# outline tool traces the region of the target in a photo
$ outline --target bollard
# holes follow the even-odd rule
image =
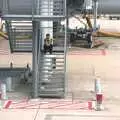
[[[2,100],[6,100],[7,99],[6,94],[6,84],[5,83],[1,83],[1,98]]]
[[[13,68],[13,63],[11,62],[10,64],[10,68]]]
[[[0,101],[2,98],[2,94],[0,90]]]
[[[2,108],[2,100],[0,98],[0,111]]]
[[[1,80],[0,82],[0,101],[2,99],[2,95],[1,88]]]
[[[101,85],[100,81],[101,81],[100,77],[96,77],[95,82],[95,87],[96,101],[96,109],[97,111],[101,111],[103,109],[102,105],[103,97]]]
[[[98,94],[96,93],[101,93],[102,91],[101,85],[100,81],[101,81],[100,77],[96,77],[95,80],[95,93]]]
[[[97,111],[101,111],[103,109],[102,104],[103,98],[103,94],[102,93],[98,93],[97,95],[96,93],[96,109]]]
[[[12,88],[12,77],[7,77],[6,79],[6,83],[7,91],[9,92],[13,91]]]
[[[0,83],[0,111],[2,108],[2,97],[1,86],[1,81]]]
[[[1,83],[0,85],[0,111],[2,108],[2,98],[1,87]]]

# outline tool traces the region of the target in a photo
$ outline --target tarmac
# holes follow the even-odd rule
[[[67,99],[77,100],[85,102],[92,101],[96,100],[95,99],[94,88],[94,80],[96,76],[100,76],[101,80],[102,90],[104,97],[103,105],[105,110],[101,111],[100,111],[81,109],[74,110],[72,107],[69,109],[39,109],[41,108],[33,109],[1,109],[0,114],[0,120],[33,120],[62,120],[60,119],[69,120],[89,120],[120,120],[120,95],[119,93],[120,89],[119,85],[120,83],[119,78],[120,80],[119,68],[120,70],[120,48],[119,50],[120,44],[119,39],[113,39],[115,40],[108,38],[104,39],[107,45],[101,47],[92,49],[92,50],[81,48],[72,48],[72,52],[71,50],[68,51],[67,60],[67,77],[68,83],[66,87],[68,88],[68,95]],[[15,66],[25,66],[28,62],[31,66],[32,62],[32,57],[30,53],[28,54],[10,54],[8,47],[8,41],[5,41],[1,40],[0,43],[0,66],[8,66],[11,61],[13,62]],[[18,88],[13,92],[7,94],[11,99],[15,100],[14,98],[18,98],[16,100],[21,99],[27,97],[29,93],[29,89],[27,87],[27,93],[25,87],[19,87],[19,90]]]

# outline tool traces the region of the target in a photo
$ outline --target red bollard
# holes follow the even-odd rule
[[[2,93],[0,91],[0,101],[2,98]]]
[[[96,93],[96,110],[100,111],[101,109],[102,111],[102,106],[103,98],[103,94],[102,93],[98,93],[97,95]]]

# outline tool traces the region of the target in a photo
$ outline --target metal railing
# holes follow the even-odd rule
[[[18,21],[20,22],[12,21],[6,21],[6,26],[9,40],[9,44],[10,46],[11,52],[32,52],[32,24],[23,21],[24,22],[20,21],[22,22]]]
[[[35,15],[51,16],[60,16],[60,15],[64,16],[65,14],[65,0],[36,0],[33,6],[33,10]]]

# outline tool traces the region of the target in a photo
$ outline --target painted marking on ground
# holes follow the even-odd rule
[[[96,56],[100,55],[104,56],[108,53],[105,52],[107,51],[103,49],[104,50],[98,50],[90,51],[92,50],[88,51],[82,51],[84,50],[78,51],[73,51],[68,53],[68,55],[89,55]]]
[[[8,100],[10,101],[5,102],[5,104],[3,108],[6,109],[55,109],[70,110],[82,110],[80,109],[85,110],[91,110],[92,108],[92,101],[85,102],[81,102],[77,100],[71,101],[72,100],[65,101],[67,100],[55,100],[57,101],[53,100],[55,101],[50,100],[46,101],[45,100],[31,101],[26,101],[20,102],[14,101]]]
[[[10,100],[6,101],[3,107],[4,109],[8,109],[12,103],[12,102],[13,101]]]
[[[9,53],[9,51],[2,49],[0,49],[0,55],[8,55]]]

